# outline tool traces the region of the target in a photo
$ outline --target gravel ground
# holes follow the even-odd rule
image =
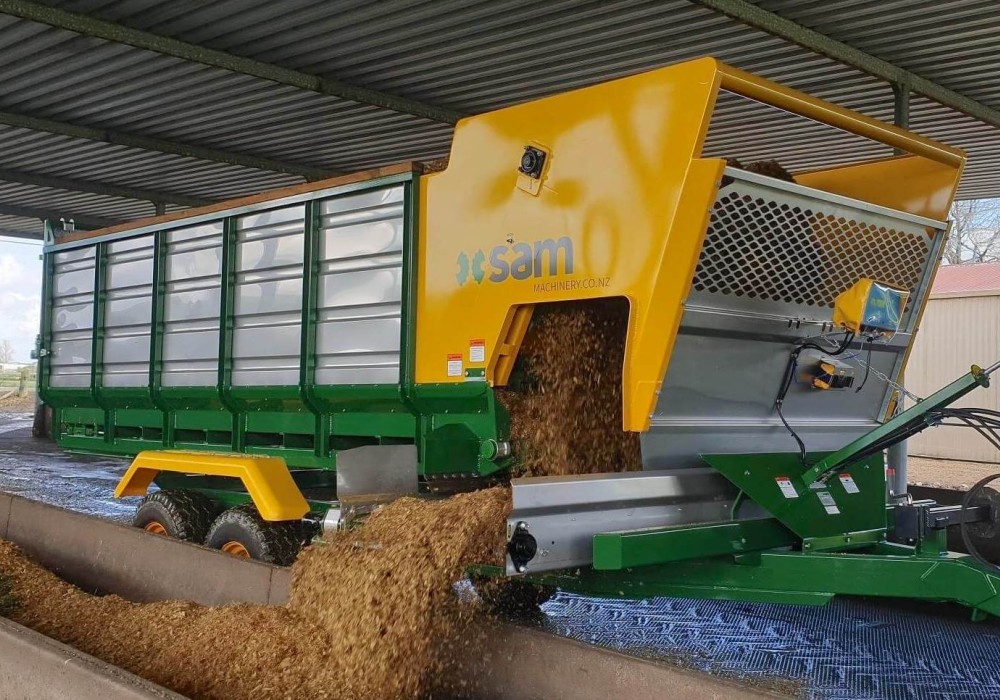
[[[29,392],[25,397],[11,396],[0,401],[0,413],[33,413],[36,401],[34,392]],[[5,393],[1,389],[0,394]]]
[[[911,456],[908,460],[907,470],[909,483],[914,485],[953,489],[966,491],[979,480],[994,474],[1000,473],[1000,465],[993,463],[968,462],[917,457]]]

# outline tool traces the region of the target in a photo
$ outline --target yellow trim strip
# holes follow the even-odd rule
[[[115,490],[114,498],[145,495],[150,485],[158,473],[162,471],[237,478],[241,480],[263,519],[269,521],[298,520],[308,513],[310,508],[291,476],[284,459],[278,457],[186,451],[157,450],[139,452]]]
[[[726,90],[888,145],[956,168],[962,167],[966,156],[963,151],[920,136],[884,122],[838,106],[803,93],[720,63],[721,87]]]

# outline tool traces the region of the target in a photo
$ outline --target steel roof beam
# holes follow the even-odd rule
[[[284,162],[250,154],[230,152],[209,147],[175,142],[154,137],[83,126],[29,115],[0,111],[0,124],[26,129],[51,133],[82,139],[183,156],[205,161],[218,162],[266,171],[286,173],[310,179],[321,179],[337,173],[310,166]]]
[[[217,201],[193,196],[126,186],[54,176],[0,168],[0,180],[85,193],[151,202],[155,204],[167,203],[190,207],[202,206]]]
[[[754,27],[877,77],[929,98],[996,127],[1000,127],[1000,112],[964,95],[882,59],[872,55],[743,0],[690,0],[696,3]]]
[[[61,219],[72,220],[79,225],[85,227],[101,228],[121,224],[122,220],[84,214],[74,214],[70,212],[27,206],[0,203],[0,215],[4,215],[44,220],[48,219],[56,221]]]
[[[0,0],[0,12],[88,36],[133,46],[142,49],[314,92],[409,114],[438,122],[454,123],[464,115],[454,110],[356,85],[217,50],[80,14],[66,11],[27,0]]]

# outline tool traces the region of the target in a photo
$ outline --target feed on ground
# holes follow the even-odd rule
[[[238,605],[210,607],[179,601],[137,604],[112,595],[96,597],[79,590],[28,560],[10,543],[0,542],[0,575],[9,581],[15,604],[8,617],[42,633],[195,699],[230,700],[304,697],[343,700],[372,697],[406,699],[458,692],[439,686],[453,660],[469,652],[476,608],[458,601],[451,589],[470,562],[499,563],[502,556],[502,524],[509,508],[509,493],[501,487],[439,500],[400,499],[372,515],[361,529],[336,534],[306,551],[293,568],[291,599],[287,606]]]

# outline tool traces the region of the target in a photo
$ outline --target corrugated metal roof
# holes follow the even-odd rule
[[[942,266],[937,273],[931,292],[933,296],[975,296],[1000,294],[1000,263],[978,263],[976,264],[950,265]]]
[[[480,112],[703,55],[712,55],[734,65],[885,120],[892,118],[892,90],[880,80],[685,0],[493,0],[395,0],[390,4],[359,0],[219,0],[209,3],[168,0],[45,0],[47,5],[211,48],[468,113]],[[446,154],[452,137],[450,125],[317,93],[0,14],[0,110],[89,127],[124,132],[342,172]],[[755,3],[1000,109],[999,15],[992,0],[760,0]],[[242,195],[302,181],[296,176],[13,127],[0,127],[0,167],[215,199]],[[777,158],[791,170],[888,154],[888,149],[742,101],[723,100],[706,152],[745,159]],[[1000,131],[926,99],[913,99],[910,128],[969,151],[970,161],[960,195],[964,197],[1000,196]],[[148,214],[152,205],[108,196],[0,183],[0,204],[23,204],[115,218]]]

